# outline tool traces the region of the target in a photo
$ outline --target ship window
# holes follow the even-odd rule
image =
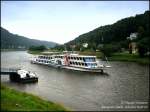
[[[83,58],[84,63],[85,62],[85,58]]]
[[[72,62],[69,63],[72,64]]]
[[[70,59],[70,57],[67,58]]]
[[[93,58],[94,63],[95,62],[95,58]]]
[[[90,63],[87,63],[88,66],[90,66]]]
[[[73,61],[72,64],[75,64]]]
[[[81,63],[78,64],[81,65]]]
[[[79,63],[75,62],[76,65],[79,65],[77,64]]]
[[[77,59],[78,60],[79,60],[78,56]]]
[[[82,60],[81,56],[80,59],[81,60]]]
[[[74,60],[76,60],[76,57],[74,57]]]
[[[73,57],[70,58],[73,59]]]

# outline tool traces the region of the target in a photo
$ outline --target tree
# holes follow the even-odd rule
[[[115,52],[117,52],[121,50],[120,46],[118,45],[108,44],[103,45],[100,49],[100,50],[104,55],[109,57]]]
[[[42,46],[33,46],[29,47],[29,50],[32,51],[43,51],[47,49],[44,45],[40,45]]]
[[[140,57],[144,57],[147,52],[149,52],[150,48],[149,43],[150,39],[148,37],[146,38],[147,37],[144,38],[139,41],[138,42],[138,52],[140,56]]]

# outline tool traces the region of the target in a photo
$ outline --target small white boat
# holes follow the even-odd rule
[[[38,80],[38,78],[35,73],[21,69],[20,69],[16,71],[17,72],[10,75],[8,76],[10,76],[10,80],[12,81],[24,83],[33,82],[37,82]]]
[[[88,56],[76,54],[70,53],[67,53],[63,54],[59,54],[43,55],[37,55],[31,58],[31,62],[34,63],[46,65],[58,68],[60,68],[74,70],[78,71],[93,72],[98,72],[103,73],[103,70],[107,68],[109,68],[112,66],[106,66],[102,64],[99,63],[99,61],[97,61],[96,56]]]

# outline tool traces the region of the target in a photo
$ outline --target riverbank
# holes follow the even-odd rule
[[[150,61],[148,56],[146,57],[144,57],[142,58],[138,56],[140,55],[136,54],[122,53],[115,53],[110,57],[108,57],[108,60],[111,61],[122,61],[131,62],[135,62],[141,64],[150,64]]]
[[[66,111],[68,110],[59,104],[54,103],[49,101],[46,101],[42,99],[37,96],[23,92],[20,92],[13,89],[7,87],[1,84],[1,111]]]
[[[138,56],[140,55],[136,54],[130,54],[127,52],[123,52],[121,53],[116,53],[112,54],[112,56],[111,57],[107,57],[108,59],[108,61],[122,61],[131,62],[135,62],[141,64],[150,64],[150,61],[148,56],[146,57],[144,57],[142,58]],[[98,59],[102,59],[103,57],[103,53],[99,52],[95,52],[85,51],[83,52],[77,52],[81,55],[93,55],[97,57]],[[28,53],[33,54],[42,54],[42,52],[38,51],[28,51]]]
[[[40,51],[29,51],[28,49],[27,53],[32,54],[42,54],[42,52]]]

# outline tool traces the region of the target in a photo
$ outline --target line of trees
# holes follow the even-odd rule
[[[29,47],[29,49],[27,50],[32,51],[44,51],[48,49],[43,45],[39,46],[33,46]]]

